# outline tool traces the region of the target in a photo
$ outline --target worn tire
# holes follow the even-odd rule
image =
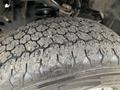
[[[119,65],[120,61],[120,37],[115,33],[111,30],[97,22],[91,20],[79,18],[61,17],[55,18],[46,19],[34,22],[20,28],[16,31],[9,34],[4,34],[0,40],[0,90],[39,90],[37,89],[44,90],[68,90],[76,86],[83,87],[91,86],[93,87],[99,85],[104,86],[120,84],[119,82],[120,80],[120,69]],[[111,77],[116,77],[117,80],[112,79]]]

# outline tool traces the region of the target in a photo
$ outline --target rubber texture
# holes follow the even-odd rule
[[[77,71],[84,71],[92,68],[108,66],[110,67],[113,66],[119,66],[120,60],[120,37],[115,33],[111,30],[101,24],[91,20],[80,18],[63,17],[59,17],[57,18],[53,18],[45,19],[31,23],[25,26],[21,27],[16,31],[8,35],[7,34],[0,38],[0,90],[18,90],[23,87],[29,85],[56,77],[60,77],[60,76],[76,72]],[[27,89],[22,89],[25,90],[29,90]]]

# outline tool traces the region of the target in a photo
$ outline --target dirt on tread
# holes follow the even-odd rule
[[[98,67],[109,65],[118,65],[120,61],[120,37],[115,33],[111,30],[101,24],[91,20],[80,18],[63,17],[60,17],[56,18],[52,18],[40,20],[19,28],[18,31],[9,35],[3,36],[0,40],[0,73],[0,86],[1,90],[7,90],[11,86],[11,90],[15,88],[16,87],[21,87],[29,82],[33,82],[33,83],[41,80],[41,81],[51,77],[58,76],[63,74],[70,73],[79,69],[80,70],[85,70],[92,67]]]

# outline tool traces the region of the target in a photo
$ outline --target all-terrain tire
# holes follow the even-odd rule
[[[82,87],[102,85],[102,86],[113,85],[119,84],[120,78],[119,79],[120,69],[119,65],[120,61],[120,37],[115,33],[111,30],[101,24],[91,20],[79,18],[63,17],[58,18],[51,18],[38,21],[29,24],[25,26],[21,27],[16,31],[8,35],[7,34],[3,35],[0,39],[0,90],[38,90],[38,89],[42,90],[68,90],[76,86]],[[118,79],[112,79],[111,81],[111,77],[115,77]],[[53,89],[50,89],[51,84]],[[78,84],[79,81],[79,86]]]

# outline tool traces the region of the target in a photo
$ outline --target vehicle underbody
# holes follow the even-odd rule
[[[101,12],[94,10],[89,7],[89,0],[57,0],[1,0],[0,3],[0,27],[1,31],[12,30],[17,28],[30,22],[45,18],[52,17],[64,16],[79,17],[77,16],[85,17],[99,21],[102,21],[103,17],[101,13]]]

